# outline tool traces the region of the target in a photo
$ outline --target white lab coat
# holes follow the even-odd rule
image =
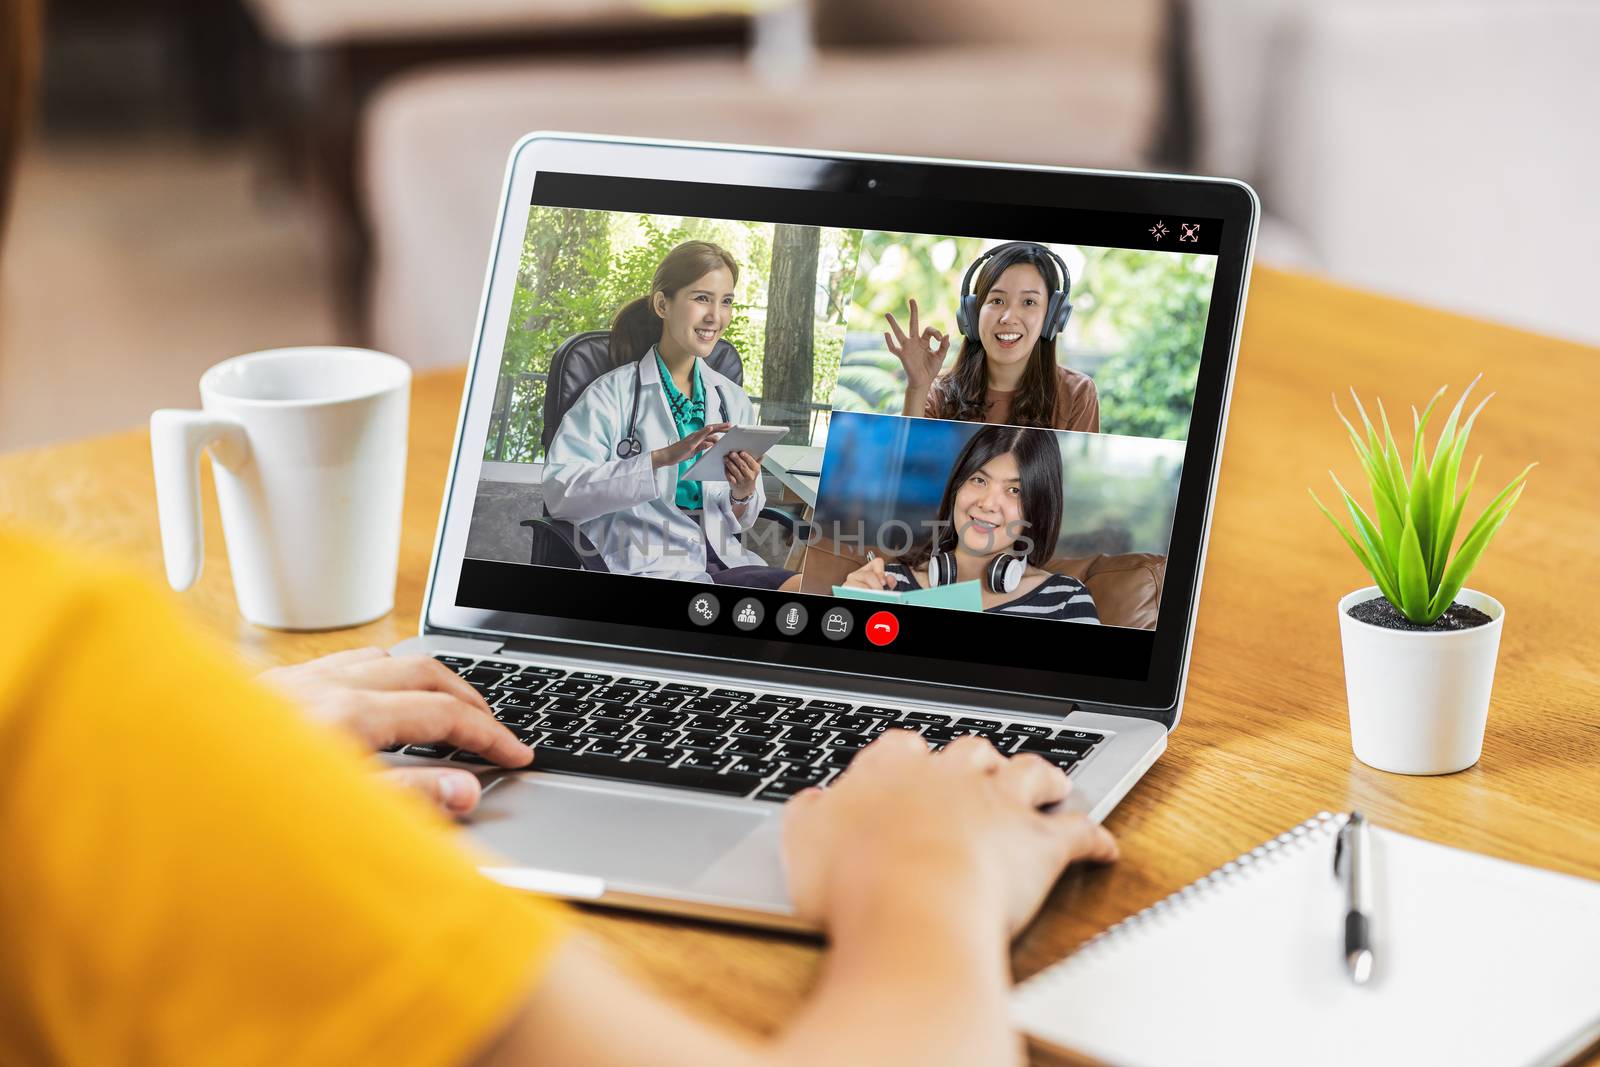
[[[766,564],[761,557],[743,547],[733,535],[751,527],[766,502],[760,478],[741,518],[734,515],[728,481],[702,481],[704,503],[699,522],[674,504],[679,474],[675,464],[652,471],[651,451],[678,440],[678,432],[660,381],[659,367],[653,349],[639,363],[641,394],[635,431],[643,449],[637,456],[619,459],[616,448],[625,436],[634,399],[635,366],[631,364],[606,372],[589,385],[565,415],[549,447],[543,478],[543,505],[549,516],[573,522],[597,548],[611,572],[708,582],[706,543],[714,545],[718,557],[729,567]],[[742,388],[697,357],[706,403],[706,423],[754,424],[753,406]]]

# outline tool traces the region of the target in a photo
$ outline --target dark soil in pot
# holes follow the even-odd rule
[[[1357,620],[1386,628],[1403,631],[1438,632],[1465,630],[1484,625],[1492,621],[1491,617],[1481,610],[1455,602],[1431,625],[1425,626],[1417,624],[1408,619],[1383,597],[1379,597],[1353,605],[1347,611],[1348,615]]]

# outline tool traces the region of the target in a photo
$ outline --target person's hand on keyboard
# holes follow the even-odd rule
[[[792,896],[800,913],[831,930],[872,922],[881,909],[929,908],[946,919],[955,914],[978,924],[990,919],[1012,936],[1031,919],[1062,870],[1074,860],[1114,861],[1119,853],[1111,834],[1079,813],[1039,811],[1064,799],[1073,787],[1067,775],[1033,753],[1004,758],[986,739],[963,735],[936,754],[914,733],[891,730],[861,751],[844,774],[826,789],[800,792],[786,804],[784,851]]]
[[[478,753],[497,764],[509,767],[527,766],[533,751],[493,717],[487,703],[471,685],[448,667],[429,657],[391,657],[382,649],[368,648],[340,652],[307,662],[265,671],[260,678],[291,697],[310,717],[345,731],[369,750],[376,751],[402,743],[421,744],[443,742]],[[466,814],[476,806],[481,789],[476,775],[464,768],[418,766],[393,769],[385,773],[392,780],[423,793],[452,815]]]

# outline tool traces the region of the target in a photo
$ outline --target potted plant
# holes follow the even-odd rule
[[[1312,492],[1313,498],[1377,584],[1347,594],[1338,603],[1353,750],[1360,760],[1378,769],[1407,774],[1446,774],[1473,766],[1481,753],[1504,610],[1495,598],[1463,586],[1473,567],[1521,495],[1532,463],[1510,482],[1477,517],[1451,555],[1465,506],[1481,465],[1480,455],[1459,494],[1456,489],[1470,430],[1490,397],[1485,397],[1462,422],[1463,407],[1478,379],[1474,379],[1449,413],[1430,456],[1424,442],[1429,419],[1446,388],[1437,391],[1420,415],[1413,406],[1413,437],[1409,472],[1379,400],[1381,435],[1352,389],[1362,428],[1358,430],[1334,403],[1366,474],[1375,520],[1329,471],[1352,520],[1348,530]]]

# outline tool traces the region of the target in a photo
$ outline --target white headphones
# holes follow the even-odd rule
[[[985,570],[984,581],[989,591],[1001,594],[1009,594],[1017,589],[1026,571],[1027,562],[1025,557],[1011,553],[1002,553],[993,559]],[[952,584],[958,580],[954,552],[946,550],[932,553],[928,561],[928,573],[930,585],[936,587]]]

